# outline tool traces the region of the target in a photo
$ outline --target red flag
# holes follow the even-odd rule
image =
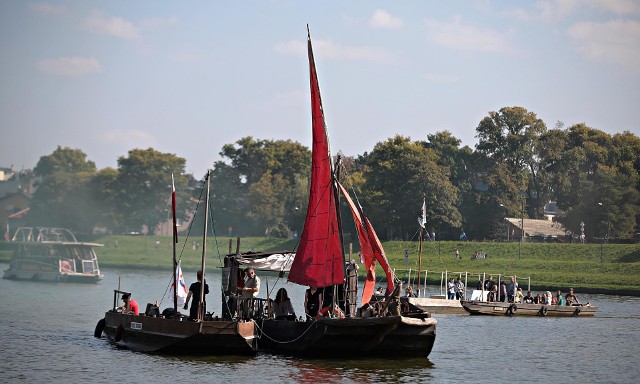
[[[177,227],[176,214],[176,193],[174,179],[173,172],[171,176],[172,178],[172,191],[171,195],[172,209],[172,219],[173,219],[172,223],[173,229],[173,239],[175,243],[178,243]]]

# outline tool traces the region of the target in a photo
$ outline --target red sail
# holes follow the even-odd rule
[[[344,283],[344,260],[338,224],[336,198],[331,157],[322,106],[311,42],[309,34],[308,39],[308,51],[310,71],[311,104],[312,118],[312,170],[309,201],[304,227],[292,266],[289,275],[289,281],[303,285],[321,287]]]
[[[375,286],[375,266],[374,253],[369,239],[369,235],[364,227],[359,211],[350,197],[348,193],[340,183],[338,183],[341,191],[351,210],[357,230],[362,255],[367,273],[362,295],[361,306],[369,302],[372,296]]]
[[[370,242],[372,247],[375,259],[376,259],[385,272],[387,277],[387,290],[386,294],[389,295],[394,289],[394,276],[393,272],[390,267],[385,255],[384,250],[380,241],[375,231],[368,218],[361,209],[361,215],[368,233]]]

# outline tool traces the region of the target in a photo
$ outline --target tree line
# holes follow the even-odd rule
[[[505,217],[543,218],[545,204],[554,200],[563,214],[556,219],[578,236],[583,222],[586,239],[602,238],[629,239],[636,237],[640,220],[640,137],[628,132],[611,135],[583,124],[566,127],[560,122],[551,129],[533,113],[521,107],[505,107],[482,118],[476,129],[477,143],[474,150],[447,131],[426,134],[426,141],[397,135],[375,145],[371,151],[357,156],[341,156],[341,181],[355,195],[383,239],[412,239],[417,229],[417,218],[424,198],[426,202],[427,229],[444,239],[455,238],[463,230],[470,239],[505,239]],[[101,227],[112,233],[138,231],[144,226],[152,229],[170,216],[169,194],[173,172],[179,204],[179,217],[189,218],[201,191],[201,182],[185,170],[186,160],[173,154],[159,152],[153,149],[134,149],[117,160],[117,168],[98,169],[82,150],[58,147],[52,154],[41,157],[34,170],[38,183],[26,220],[33,225],[66,227],[83,234]],[[235,236],[288,236],[303,229],[310,178],[311,152],[309,148],[291,140],[264,140],[245,137],[222,147],[219,160],[212,165],[212,215],[216,229],[226,234],[229,228]]]

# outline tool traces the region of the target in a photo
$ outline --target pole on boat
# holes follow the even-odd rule
[[[205,283],[206,251],[207,229],[209,210],[210,177],[210,171],[208,170],[206,175],[206,179],[207,185],[205,199],[204,222],[202,256],[201,261],[202,279],[200,292],[200,296],[198,306],[198,320],[204,320],[204,305]]]
[[[174,314],[174,318],[177,319],[178,308],[177,299],[177,286],[179,282],[177,280],[177,270],[176,249],[176,245],[178,241],[177,234],[176,209],[176,196],[174,178],[173,173],[171,174],[172,184],[171,200],[172,202],[172,224],[173,228],[172,235],[172,249],[173,271],[173,294]]]
[[[420,287],[421,289],[420,282],[421,260],[422,249],[422,245],[423,229],[421,225],[419,232],[419,246],[418,261],[417,282],[417,288],[418,296],[420,293]]]

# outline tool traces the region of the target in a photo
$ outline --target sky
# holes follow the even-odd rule
[[[489,112],[512,106],[522,106],[542,119],[549,129],[580,123],[613,134],[628,131],[640,136],[640,0],[490,1],[188,1],[102,1],[76,0],[37,2],[10,0],[0,1],[0,168],[30,169],[59,146],[82,150],[98,169],[117,166],[117,160],[137,148],[150,148],[186,158],[186,171],[199,178],[220,159],[221,147],[247,136],[262,140],[292,140],[311,147],[311,126],[306,38],[309,23],[332,152],[355,156],[372,151],[375,145],[399,134],[415,140],[427,140],[427,135],[447,130],[473,149],[477,143],[476,127]]]

